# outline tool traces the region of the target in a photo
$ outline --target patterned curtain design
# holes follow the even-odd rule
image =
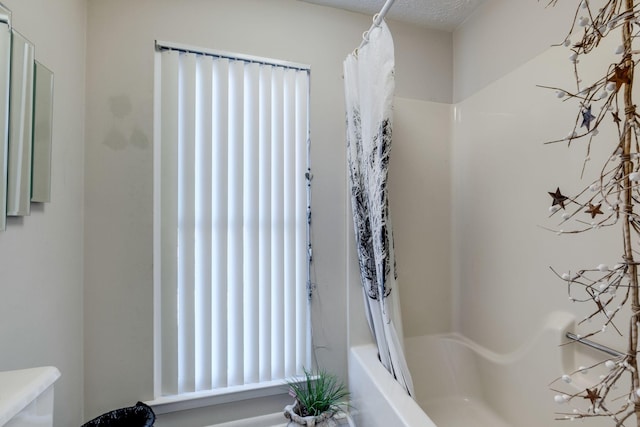
[[[392,138],[392,104],[395,85],[394,76],[394,55],[393,40],[386,25],[383,21],[379,26],[372,29],[369,35],[369,42],[355,55],[349,55],[344,62],[344,75],[347,121],[347,135],[348,163],[356,244],[368,322],[377,344],[380,359],[387,370],[413,395],[413,387],[403,350],[400,334],[401,326],[399,315],[397,290],[394,285],[396,280],[392,228],[389,214],[388,191],[388,170]]]

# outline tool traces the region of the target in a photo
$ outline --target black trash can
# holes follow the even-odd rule
[[[86,423],[81,427],[153,427],[155,420],[155,415],[151,407],[141,402],[137,402],[135,406],[117,409],[104,414]]]

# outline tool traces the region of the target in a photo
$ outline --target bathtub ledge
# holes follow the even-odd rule
[[[54,367],[39,367],[27,369],[7,371],[0,372],[0,426],[4,425],[40,396],[44,392],[60,377],[60,373],[58,369]]]

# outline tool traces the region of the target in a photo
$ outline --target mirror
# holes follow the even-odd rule
[[[34,88],[33,133],[32,185],[31,192],[31,202],[49,202],[51,198],[50,196],[51,182],[51,153],[52,131],[53,97],[53,72],[36,60],[35,62],[34,79],[35,79]]]
[[[10,59],[11,40],[10,17],[10,11],[0,4],[0,231],[6,229],[6,201],[8,152],[8,119],[9,97]]]
[[[12,32],[11,55],[11,72],[9,114],[8,170],[7,183],[7,215],[14,216],[30,215],[31,169],[32,153],[33,107],[34,45],[13,28]]]
[[[10,29],[11,23],[11,11],[5,6],[1,3],[0,4],[0,22],[8,24]]]
[[[6,230],[7,216],[22,216],[30,214],[31,202],[49,202],[51,197],[51,160],[53,101],[53,72],[35,60],[35,46],[12,27],[12,15],[10,10],[0,3],[0,231]]]

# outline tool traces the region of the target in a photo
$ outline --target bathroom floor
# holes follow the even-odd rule
[[[466,427],[470,426],[479,427],[513,427],[508,424],[482,402],[477,401],[463,397],[448,397],[444,398],[420,403],[420,405],[429,416],[433,420],[435,424],[450,427]]]

